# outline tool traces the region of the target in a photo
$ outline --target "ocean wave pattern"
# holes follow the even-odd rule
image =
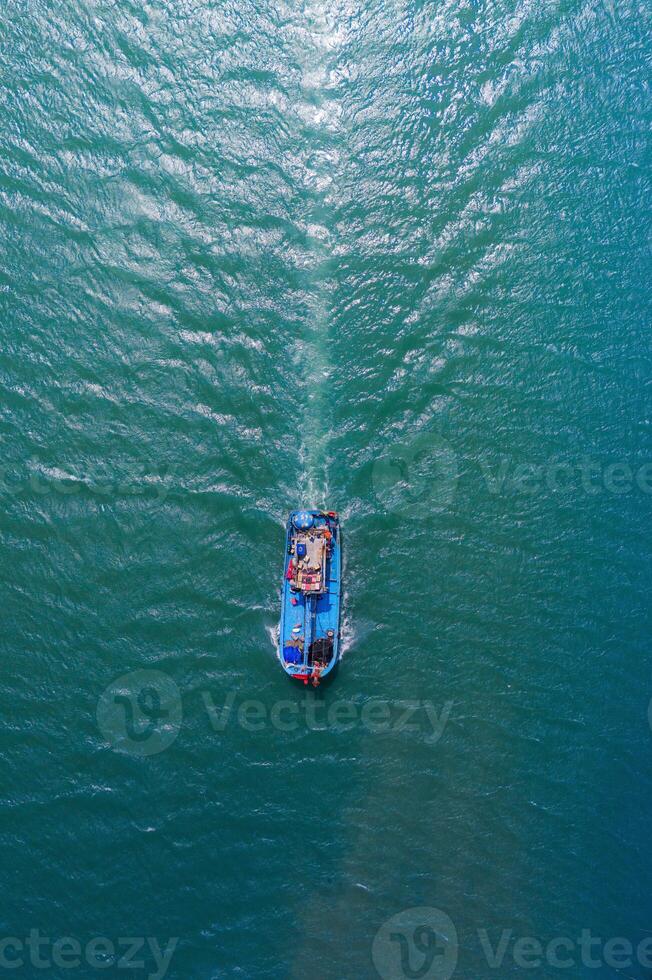
[[[162,0],[9,0],[0,13],[0,218],[4,247],[0,255],[3,627],[0,708],[5,724],[1,936],[27,936],[179,936],[167,977],[338,980],[377,976],[371,942],[384,921],[404,909],[427,905],[446,911],[458,930],[460,978],[492,977],[477,930],[549,939],[592,932],[638,942],[650,929],[648,834],[650,570],[649,275],[649,12],[635,0],[471,0],[462,4],[413,0],[226,0],[220,3]],[[344,518],[347,653],[335,682],[317,695],[290,687],[273,659],[285,516],[298,502],[336,507]],[[169,748],[147,756],[110,746],[97,714],[102,692],[126,673],[158,670],[178,690],[183,722]],[[423,706],[414,731],[362,723],[363,707],[418,701],[448,718],[438,740]],[[300,720],[290,731],[270,720],[272,707],[289,701]],[[251,698],[263,706],[263,725],[249,726],[237,712]],[[341,700],[358,720],[338,723],[331,710]],[[502,980],[522,974],[509,954],[499,971]],[[208,706],[233,705],[221,728]]]

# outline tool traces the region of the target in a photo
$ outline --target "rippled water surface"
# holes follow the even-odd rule
[[[234,977],[302,980],[437,978],[521,977],[512,942],[519,937],[627,937],[635,946],[652,932],[650,820],[650,517],[652,461],[648,284],[651,264],[649,109],[650,10],[637,0],[466,0],[136,2],[9,0],[0,8],[0,323],[2,762],[0,937],[124,937],[179,938],[166,975],[179,980]],[[274,655],[285,515],[304,502],[338,508],[345,528],[345,656],[335,683],[316,693],[289,686]],[[436,954],[408,925],[371,945],[386,920],[415,906],[441,910],[453,923]],[[597,968],[575,956],[565,971],[546,958],[528,975],[646,979],[652,964],[608,965],[598,948]],[[497,947],[503,929],[513,937],[500,968],[489,964],[479,930]],[[143,977],[155,966],[119,968],[106,953],[107,975]],[[43,947],[54,976],[71,975]],[[25,952],[24,976],[44,973]]]

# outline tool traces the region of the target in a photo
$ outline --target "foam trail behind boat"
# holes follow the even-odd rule
[[[303,66],[301,115],[305,123],[307,143],[304,159],[304,181],[307,194],[312,202],[306,216],[306,323],[295,349],[296,368],[304,384],[303,412],[300,427],[301,488],[306,506],[323,506],[329,503],[328,459],[332,422],[332,363],[330,358],[329,273],[333,250],[332,237],[328,227],[329,215],[332,211],[333,177],[339,158],[338,144],[340,106],[328,81],[332,63],[344,37],[337,29],[337,18],[326,10],[323,0],[313,0],[304,6],[301,19],[305,38]]]
[[[325,305],[315,302],[311,323],[298,347],[305,385],[304,413],[301,424],[301,444],[300,453],[302,489],[305,495],[303,501],[308,506],[315,507],[327,505],[328,500],[328,453],[331,431],[332,416],[329,386],[331,367],[328,352],[329,336],[328,317]]]

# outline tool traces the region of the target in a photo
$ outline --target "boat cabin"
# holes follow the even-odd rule
[[[287,575],[292,592],[314,595],[318,595],[327,591],[326,574],[326,563],[329,552],[331,539],[331,531],[325,527],[314,527],[307,530],[295,530],[291,538],[290,547],[291,558],[288,567]]]

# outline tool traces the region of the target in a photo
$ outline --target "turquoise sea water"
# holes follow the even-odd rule
[[[153,946],[176,938],[167,977],[362,980],[373,978],[651,977],[652,962],[604,948],[620,936],[637,948],[651,933],[650,525],[652,444],[650,413],[650,10],[637,0],[469,0],[463,3],[386,0],[172,2],[7,0],[0,8],[0,279],[2,672],[0,972],[13,976],[155,976]],[[299,503],[338,508],[346,536],[344,658],[335,682],[316,693],[291,686],[274,659],[285,517]],[[125,936],[148,940],[130,967],[111,957]],[[519,937],[533,937],[545,951],[531,970],[513,948]],[[80,964],[66,969],[57,938],[79,943]],[[575,943],[585,929],[601,939],[590,957]],[[486,955],[505,931],[509,941],[499,966]],[[46,967],[24,943],[38,929]],[[567,943],[555,960],[549,942]]]

